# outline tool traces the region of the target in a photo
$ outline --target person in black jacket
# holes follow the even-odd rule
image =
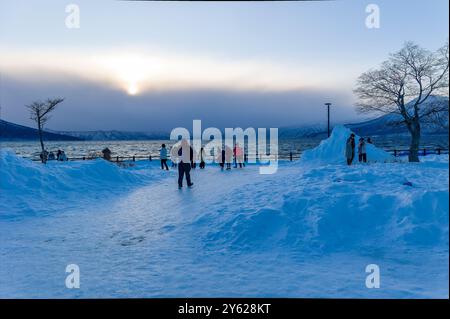
[[[181,146],[178,151],[178,156],[180,161],[178,167],[178,174],[179,172],[178,181],[178,185],[180,190],[182,187],[184,175],[186,176],[186,179],[188,187],[192,187],[194,185],[191,181],[190,173],[191,167],[191,163],[193,160],[193,150],[189,143],[186,139],[182,139]]]
[[[348,139],[347,140],[346,144],[345,155],[347,160],[347,164],[350,165],[351,165],[354,158],[355,152],[355,134],[352,133]]]
[[[201,146],[200,155],[200,163],[199,165],[200,169],[204,169],[206,164],[204,160],[205,154],[204,148],[202,147]]]

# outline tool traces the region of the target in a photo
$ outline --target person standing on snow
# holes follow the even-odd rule
[[[193,150],[189,143],[186,139],[181,140],[181,145],[178,151],[179,162],[178,167],[178,174],[179,172],[178,181],[178,186],[180,190],[182,188],[183,180],[184,176],[186,176],[187,186],[192,188],[193,184],[191,181],[190,173],[191,167],[191,163],[193,160]]]
[[[229,146],[225,146],[225,154],[226,170],[231,170],[231,165],[233,158],[233,151]]]
[[[241,169],[244,165],[245,167],[244,159],[244,155],[243,150],[239,145],[239,143],[236,143],[236,145],[234,149],[236,165],[234,166],[237,167],[237,163]]]
[[[222,149],[221,151],[220,147],[218,150],[217,161],[219,164],[221,168],[222,171],[224,168],[226,154],[225,149]]]
[[[364,139],[364,138],[361,137],[359,140],[358,149],[359,162],[363,162],[366,163],[367,161],[366,147],[366,143]]]
[[[205,152],[203,147],[201,147],[200,152],[200,163],[199,165],[200,169],[204,169],[206,164],[205,163],[204,159],[205,157]]]
[[[59,161],[68,161],[68,157],[66,155],[64,151],[61,151],[61,152],[58,158]]]
[[[355,152],[355,134],[352,133],[348,139],[347,140],[346,145],[346,149],[345,153],[348,165],[351,165],[354,158]]]
[[[171,148],[170,154],[172,165],[170,166],[174,167],[177,167],[178,165],[178,152],[179,148],[175,145]]]
[[[169,170],[167,163],[167,149],[165,144],[163,144],[161,145],[160,154],[161,168],[163,171],[165,167],[166,170]]]
[[[197,153],[195,149],[191,146],[191,153],[192,151],[191,160],[191,168],[194,169],[196,168],[197,157]]]
[[[48,160],[56,160],[55,154],[51,151],[50,151],[48,155]]]

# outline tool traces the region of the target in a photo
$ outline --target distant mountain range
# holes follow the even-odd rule
[[[376,118],[361,122],[347,124],[343,125],[350,129],[357,134],[363,136],[389,135],[410,134],[404,124],[398,124],[402,121],[402,116],[398,114],[386,114]],[[434,123],[421,123],[421,132],[425,135],[443,135],[448,134],[448,111],[449,101],[448,97],[436,96],[430,96],[422,106],[421,112],[425,112],[432,106],[439,104],[444,106],[448,110],[440,116],[447,121],[442,125],[438,125]],[[293,138],[316,137],[326,137],[327,129],[325,125],[315,125],[311,126],[298,126],[279,128],[279,139],[283,138],[288,139]],[[407,108],[412,108],[414,100],[406,105]]]
[[[409,134],[409,133],[406,127],[403,123],[398,124],[404,119],[398,114],[386,114],[377,118],[363,122],[344,125],[359,135],[380,135],[403,134]],[[430,96],[427,100],[421,107],[421,112],[426,112],[431,106],[435,106],[437,104],[441,105],[446,108],[447,111],[442,113],[441,117],[446,119],[444,123],[439,123],[443,125],[438,125],[435,123],[426,123],[428,122],[421,123],[421,133],[427,135],[448,134],[448,119],[449,101],[448,97],[436,96]],[[414,101],[412,101],[405,106],[408,108],[412,108]]]
[[[112,130],[110,131],[52,131],[63,135],[75,137],[84,140],[164,140],[169,138],[169,133],[163,132],[132,132]]]
[[[90,140],[164,140],[169,138],[169,132],[132,132],[112,130],[110,131],[55,131],[49,130],[44,133],[44,140],[66,140],[71,141]],[[346,124],[344,125],[359,135],[366,136],[382,135],[405,134],[409,133],[404,125],[395,125],[401,120],[401,116],[396,114],[388,114],[366,121],[355,123]],[[33,140],[37,139],[37,131],[36,129],[0,120],[0,140]],[[289,139],[315,137],[326,137],[326,125],[310,125],[308,126],[299,126],[283,127],[279,129],[279,139]],[[448,134],[448,129],[442,126],[431,123],[422,123],[422,134],[430,135],[441,134]],[[446,125],[448,128],[448,107],[449,101],[448,97],[431,96],[422,107],[422,111],[426,111],[428,106],[435,103],[443,103],[447,109],[447,114],[442,117],[446,119]]]
[[[2,120],[0,120],[0,140],[6,140],[10,141],[19,140],[36,140],[38,137],[38,133],[37,129],[32,128],[16,124]],[[50,132],[44,132],[43,136],[45,140],[73,141],[77,141],[82,139],[76,137]]]

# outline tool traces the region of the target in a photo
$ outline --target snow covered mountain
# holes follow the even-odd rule
[[[37,129],[32,128],[2,120],[0,120],[0,140],[38,140],[38,133]],[[44,131],[43,136],[45,140],[63,140],[61,141],[74,140],[72,141],[80,140],[80,138],[72,136],[62,134],[54,132]]]
[[[169,138],[169,132],[133,132],[113,130],[105,131],[59,131],[47,130],[44,135],[45,140],[159,140],[164,140]],[[360,135],[365,136],[381,135],[404,134],[409,134],[404,124],[398,125],[394,125],[401,120],[401,116],[394,114],[387,114],[362,122],[345,124],[345,126]],[[327,133],[326,124],[315,124],[313,125],[308,125],[281,127],[279,130],[279,139],[285,139],[312,138],[312,137],[325,138]],[[37,135],[36,129],[0,120],[0,139],[5,140],[24,140],[36,139]],[[422,123],[422,134],[429,135],[438,134],[443,135],[448,134],[448,118],[448,107],[449,101],[448,97],[434,96],[430,96],[426,103],[422,108],[422,111],[426,111],[431,104],[438,103],[442,104],[447,107],[447,112],[441,116],[444,121],[443,126],[432,123]],[[412,106],[412,102],[408,105]]]
[[[169,139],[169,133],[163,132],[133,132],[112,130],[110,131],[58,131],[58,133],[75,137],[85,140],[146,140]]]
[[[403,124],[397,125],[403,118],[397,114],[386,114],[375,118],[361,122],[345,124],[344,126],[356,133],[363,136],[380,135],[409,134],[405,125]],[[429,107],[433,106],[437,103],[447,107],[447,112],[443,112],[441,116],[443,121],[442,126],[435,123],[428,123],[424,121],[422,124],[422,134],[429,135],[443,135],[448,134],[448,109],[449,101],[448,97],[436,96],[430,96],[422,107],[422,112],[427,111]],[[318,125],[302,126],[296,126],[284,127],[279,129],[279,139],[289,139],[315,137],[326,138],[327,130],[326,125],[316,124]],[[413,101],[408,103],[407,107],[412,107]]]
[[[295,126],[283,127],[279,129],[279,139],[295,139],[299,138],[318,137],[326,137],[327,133],[327,129],[326,125],[316,124],[315,125],[301,126]]]
[[[348,124],[344,125],[359,135],[378,135],[401,134],[409,134],[405,125],[403,124],[397,125],[402,120],[402,116],[397,114],[388,114],[363,122]],[[421,128],[422,134],[427,134],[431,135],[436,134],[448,134],[448,129],[444,127],[448,125],[448,109],[449,101],[448,97],[436,96],[430,96],[422,107],[422,112],[426,112],[429,108],[437,103],[447,107],[447,112],[440,117],[445,118],[445,123],[440,123],[444,125],[439,125],[432,123],[423,122]],[[414,101],[407,104],[407,108],[412,108]]]

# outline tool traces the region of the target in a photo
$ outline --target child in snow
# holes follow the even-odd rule
[[[355,134],[352,133],[348,139],[347,140],[346,145],[346,149],[345,153],[348,165],[351,165],[354,158],[355,152],[355,138],[354,140]]]
[[[167,165],[167,152],[166,145],[162,143],[160,151],[161,168],[163,171],[165,167],[166,170],[170,170],[169,169]]]
[[[366,142],[363,140],[365,139],[361,137],[359,140],[358,148],[359,162],[363,162],[366,163],[367,161],[366,146]]]

